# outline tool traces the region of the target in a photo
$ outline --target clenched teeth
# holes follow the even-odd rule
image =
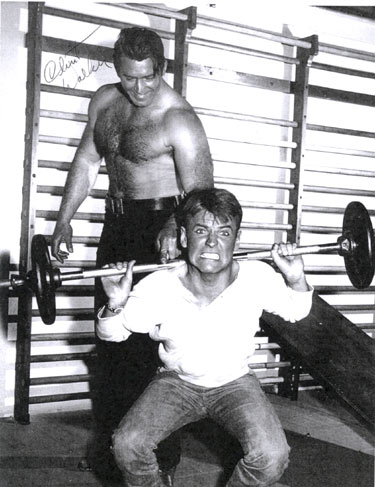
[[[206,259],[215,260],[219,260],[219,255],[215,253],[202,253],[201,256],[201,258]]]

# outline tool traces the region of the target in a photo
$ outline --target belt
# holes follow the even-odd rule
[[[159,198],[147,199],[137,199],[133,200],[122,198],[115,198],[108,195],[106,197],[106,210],[116,215],[122,215],[134,209],[154,211],[173,209],[176,208],[179,203],[182,199],[182,195],[178,195],[174,196]]]

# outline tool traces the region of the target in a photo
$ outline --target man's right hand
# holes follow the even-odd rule
[[[56,224],[56,225],[51,241],[51,252],[54,257],[62,264],[67,257],[68,259],[69,253],[73,253],[72,236],[73,232],[70,224]],[[64,241],[66,245],[67,251],[60,250],[60,246]]]

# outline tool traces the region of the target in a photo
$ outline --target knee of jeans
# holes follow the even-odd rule
[[[136,461],[142,456],[146,446],[146,438],[142,431],[135,429],[120,429],[115,431],[112,437],[112,450],[117,464],[121,467]]]
[[[287,467],[289,462],[289,453],[290,449],[286,442],[276,446],[274,445],[270,445],[257,453],[251,450],[244,460],[249,470],[261,482],[260,485],[268,485],[269,482],[278,480],[280,478]]]

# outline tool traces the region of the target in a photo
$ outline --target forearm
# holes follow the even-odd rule
[[[57,224],[62,223],[69,223],[80,206],[89,194],[95,183],[97,173],[99,168],[100,162],[95,164],[86,161],[82,158],[75,158],[70,169],[64,189],[63,195],[57,220]]]

